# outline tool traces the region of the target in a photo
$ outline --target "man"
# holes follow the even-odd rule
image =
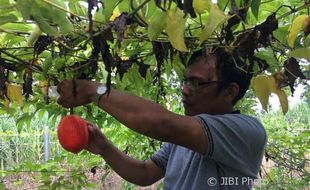
[[[67,89],[72,89],[72,81],[66,80],[59,84],[58,89],[60,96],[58,103],[65,107],[72,107],[94,102],[102,109],[110,114],[127,127],[139,133],[164,142],[163,147],[147,161],[135,160],[119,150],[109,142],[99,129],[93,125],[89,125],[90,138],[87,150],[95,154],[99,154],[119,175],[128,181],[143,186],[150,185],[164,177],[164,189],[186,190],[215,189],[250,189],[259,171],[266,143],[266,135],[263,127],[257,119],[243,115],[233,109],[234,104],[243,97],[249,86],[251,76],[235,66],[243,62],[239,58],[229,56],[221,49],[217,49],[213,53],[205,54],[201,50],[193,54],[185,71],[185,79],[182,90],[183,100],[185,111],[185,116],[176,114],[151,101],[113,89],[108,96],[104,86],[97,82],[82,80],[76,80],[76,97]]]

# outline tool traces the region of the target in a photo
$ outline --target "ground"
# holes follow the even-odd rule
[[[2,180],[4,183],[4,189],[7,190],[21,190],[46,189],[46,188],[43,183],[38,182],[35,178],[37,174],[32,172],[33,173],[23,173],[11,175],[7,177],[6,177]],[[106,173],[102,170],[97,170],[95,175],[89,171],[86,174],[88,180],[87,181],[95,184],[95,187],[91,188],[82,188],[85,189],[91,189],[112,190],[121,190],[125,189],[124,184],[124,180],[114,172],[112,172],[104,179],[106,180],[102,180],[102,176]],[[135,190],[156,190],[157,188],[160,184],[160,182],[159,182],[147,187],[135,187]],[[1,187],[0,185],[0,189],[2,190]]]

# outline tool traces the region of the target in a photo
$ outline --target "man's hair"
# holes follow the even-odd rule
[[[233,105],[244,96],[246,92],[249,87],[252,76],[251,72],[246,71],[244,68],[246,65],[240,58],[238,55],[231,55],[226,52],[223,48],[217,48],[210,53],[207,55],[211,55],[215,56],[216,60],[216,66],[217,74],[219,78],[219,80],[224,82],[219,83],[218,93],[223,89],[227,87],[230,83],[234,82],[238,84],[239,86],[239,91],[237,95],[233,101]],[[189,65],[195,64],[200,58],[206,59],[207,57],[206,51],[204,49],[200,49],[202,50],[195,51],[191,56],[188,62],[188,66]]]

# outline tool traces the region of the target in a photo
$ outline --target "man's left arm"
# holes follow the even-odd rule
[[[102,109],[114,117],[123,124],[129,128],[139,133],[158,140],[166,142],[169,142],[183,146],[203,154],[207,151],[207,143],[204,131],[199,121],[193,117],[179,115],[171,112],[164,108],[160,105],[140,97],[113,89],[107,94],[102,96],[98,105]],[[76,80],[76,95],[74,98],[73,93],[65,89],[72,89],[72,83],[70,80],[66,80],[59,84],[58,89],[60,96],[57,102],[65,107],[72,107],[94,102],[96,98],[96,90],[100,83],[83,80]]]

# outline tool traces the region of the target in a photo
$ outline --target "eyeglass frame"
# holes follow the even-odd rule
[[[198,80],[188,79],[184,79],[182,82],[182,86],[186,85],[187,86],[188,86],[190,90],[196,91],[199,87],[200,86],[211,84],[216,83],[220,83],[224,82],[224,80],[212,81],[203,81],[199,82]],[[194,81],[196,81],[196,84],[194,84]]]

